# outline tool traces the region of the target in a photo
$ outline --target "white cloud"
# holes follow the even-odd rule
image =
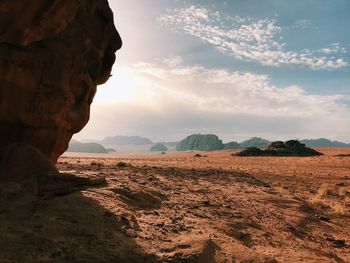
[[[181,65],[183,62],[183,60],[181,56],[172,56],[170,57],[162,58],[160,61],[165,63],[166,64],[171,67],[175,67]]]
[[[118,74],[112,79],[113,87],[105,87],[98,91],[98,96],[111,97],[111,90],[115,89],[115,95],[122,94],[127,91],[135,95],[125,100],[120,100],[113,103],[93,103],[91,122],[79,137],[100,137],[117,134],[139,134],[149,136],[157,140],[177,140],[190,133],[203,132],[209,132],[216,133],[228,140],[245,138],[254,135],[265,136],[272,139],[279,139],[317,137],[328,137],[336,139],[350,140],[348,133],[350,129],[350,109],[340,101],[350,101],[348,96],[338,95],[330,96],[310,95],[301,87],[296,85],[285,87],[278,87],[272,84],[269,76],[227,70],[219,68],[210,69],[199,66],[186,66],[181,63],[181,58],[169,58],[156,63],[140,63],[130,68],[119,69],[127,78],[118,78]],[[127,72],[132,72],[132,76]]]
[[[309,67],[314,70],[326,69],[330,70],[347,67],[348,63],[344,58],[331,56],[330,53],[347,51],[339,46],[334,46],[328,49],[311,51],[307,50],[300,52],[285,50],[286,43],[281,42],[280,32],[282,32],[282,28],[278,26],[275,19],[265,19],[255,20],[249,17],[243,18],[238,16],[232,17],[223,15],[217,11],[213,11],[202,6],[197,5],[186,8],[173,10],[157,19],[164,25],[170,26],[176,30],[196,37],[207,43],[212,45],[219,50],[232,56],[240,60],[251,61],[255,61],[263,65],[269,66],[292,65]],[[300,25],[305,25],[306,21],[302,21]]]
[[[327,54],[340,54],[338,53],[346,54],[347,52],[347,50],[343,47],[341,47],[340,43],[332,43],[332,45],[328,48],[323,48],[318,50],[318,52],[324,53]]]
[[[163,93],[175,100],[179,99],[183,103],[190,105],[204,111],[211,111],[231,113],[247,113],[259,116],[281,116],[310,117],[316,114],[327,114],[331,112],[344,112],[345,107],[337,103],[338,100],[349,98],[347,96],[337,95],[332,96],[308,95],[303,88],[296,85],[281,88],[271,84],[269,76],[250,73],[245,73],[223,69],[209,69],[199,66],[188,66],[178,65],[174,68],[168,64],[158,65],[154,64],[140,63],[134,67],[135,72],[148,80],[152,79],[152,83],[148,83],[147,87],[153,89],[155,94]]]

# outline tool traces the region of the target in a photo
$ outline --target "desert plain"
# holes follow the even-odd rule
[[[167,262],[196,262],[201,263],[228,262],[350,262],[350,149],[323,149],[317,149],[325,155],[318,157],[232,157],[233,151],[201,152],[170,152],[166,154],[139,155],[115,154],[111,156],[64,156],[59,159],[58,167],[61,172],[92,178],[106,178],[105,183],[89,187],[78,187],[69,193],[40,198],[27,203],[12,201],[0,211],[0,234],[0,262]]]

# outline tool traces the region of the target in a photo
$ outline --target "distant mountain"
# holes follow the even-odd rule
[[[160,143],[153,145],[150,149],[150,151],[156,151],[165,152],[169,149],[167,147]]]
[[[171,151],[176,150],[176,147],[179,142],[178,141],[174,142],[166,142],[162,141],[164,142],[156,142],[163,145],[166,147],[167,147],[168,151]]]
[[[68,152],[90,153],[108,153],[109,151],[103,146],[97,143],[80,143],[80,142],[75,140],[71,140],[70,144],[69,142],[69,147],[67,151]]]
[[[332,148],[330,147],[339,148],[343,148],[350,147],[350,144],[345,143],[337,141],[332,141],[328,139],[324,138],[319,138],[321,139],[309,139],[301,140],[300,142],[304,144],[308,147],[321,147],[328,148],[326,147]]]
[[[242,142],[240,144],[241,148],[248,148],[252,147],[261,148],[266,148],[270,145],[270,141],[258,137],[254,137],[250,139]]]
[[[194,134],[187,137],[183,140],[178,143],[176,147],[177,152],[178,151],[183,151],[194,150],[205,151],[220,150],[224,149],[224,145],[220,139],[216,135],[210,134]]]
[[[236,149],[242,149],[253,147],[265,149],[269,146],[271,142],[265,139],[257,137],[254,137],[248,140],[238,143],[233,141],[225,144],[214,134],[193,134],[179,142],[157,142],[165,147],[170,151],[174,150],[181,151],[193,150],[206,151],[227,149],[225,150]],[[119,152],[146,152],[150,150],[150,147],[155,145],[150,138],[138,136],[116,136],[112,137],[108,137],[100,141],[94,140],[84,140],[80,142],[73,140],[71,141],[71,145],[68,151],[89,152],[99,152],[104,153],[106,151],[111,153],[111,149],[105,149],[108,148],[117,148]],[[311,148],[334,147],[342,148],[349,147],[350,149],[350,142],[349,144],[342,142],[334,141],[324,138],[318,139],[308,139],[300,140],[300,142]],[[75,145],[76,143],[84,144],[86,145]],[[98,146],[102,146],[105,150],[104,150]]]
[[[137,136],[116,136],[112,137],[108,137],[98,142],[104,145],[117,145],[115,146],[122,145],[150,145],[154,144],[149,138]]]
[[[159,142],[165,145],[166,146],[172,147],[176,147],[176,145],[180,142],[176,141],[177,142]]]
[[[225,150],[234,149],[238,149],[242,148],[240,144],[236,142],[232,141],[234,142],[231,142],[224,144],[224,148]]]
[[[98,143],[98,140],[92,139],[79,139],[79,142],[84,143]]]

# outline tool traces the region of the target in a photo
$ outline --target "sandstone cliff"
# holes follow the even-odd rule
[[[67,148],[72,135],[80,131],[89,120],[90,106],[95,94],[97,85],[105,83],[108,79],[115,60],[115,51],[121,47],[121,39],[114,25],[112,12],[106,0],[56,0],[52,1],[42,0],[1,0],[0,5],[0,175],[8,175],[28,173],[37,173],[55,169],[54,165],[59,157]]]

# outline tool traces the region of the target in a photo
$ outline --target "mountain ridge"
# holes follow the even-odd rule
[[[104,145],[148,145],[154,144],[150,139],[146,137],[136,136],[126,136],[118,135],[116,136],[111,136],[107,137],[100,141],[97,141],[100,143]]]
[[[207,150],[238,149],[242,149],[251,147],[262,148],[267,148],[273,141],[268,140],[260,137],[253,137],[249,139],[245,140],[241,142],[231,141],[227,143],[223,143],[221,139],[217,135],[213,134],[192,134],[177,142],[154,142],[147,137],[141,136],[125,136],[121,135],[113,136],[109,136],[101,140],[82,140],[81,143],[95,143],[103,145],[106,148],[113,146],[113,147],[124,146],[124,147],[131,146],[144,146],[153,145],[160,143],[168,147],[172,148],[178,146],[178,151],[191,150]],[[317,148],[345,148],[350,147],[350,143],[335,141],[325,138],[319,138],[315,139],[306,139],[298,140],[299,142],[304,144],[308,147]],[[201,144],[200,146],[196,145],[188,146],[180,145],[180,143],[186,140],[189,137],[193,138],[198,137],[197,144]],[[207,136],[207,141],[198,142],[201,140],[198,136]]]

